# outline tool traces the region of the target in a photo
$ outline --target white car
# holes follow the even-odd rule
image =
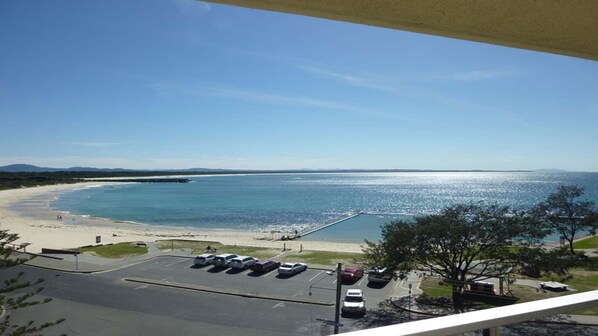
[[[245,269],[251,266],[260,260],[253,257],[247,256],[236,256],[238,257],[232,259],[229,264],[230,267],[234,269]]]
[[[202,254],[197,256],[196,256],[194,260],[194,264],[197,266],[205,266],[213,263],[215,256],[214,254]]]
[[[279,274],[290,275],[299,273],[306,270],[307,268],[307,264],[303,263],[293,262],[289,263],[285,263],[278,268],[278,272]]]
[[[362,289],[348,289],[342,305],[341,312],[343,315],[356,314],[361,315],[365,315],[366,311],[365,303],[366,301]]]

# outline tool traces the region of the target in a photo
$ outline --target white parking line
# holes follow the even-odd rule
[[[181,260],[165,265],[165,267],[169,267],[177,264],[185,262],[189,263],[190,261],[187,259],[183,259],[185,260]]]
[[[294,298],[299,295],[303,294],[303,291],[299,291],[294,294],[291,296]]]
[[[277,269],[273,270],[265,274],[263,277],[267,277],[268,276],[278,270],[275,270]]]
[[[324,272],[325,271],[321,271],[318,273],[313,277],[308,281],[310,282],[314,280],[314,279],[318,277],[318,276]]]
[[[282,307],[286,306],[285,305],[283,302],[279,302],[281,303],[278,303],[271,307],[274,309]]]
[[[365,279],[365,277],[360,278],[362,279],[357,283],[357,286],[360,286],[363,282]]]
[[[148,287],[150,286],[146,284],[147,285],[142,285],[134,288],[134,290],[143,289],[147,288]]]

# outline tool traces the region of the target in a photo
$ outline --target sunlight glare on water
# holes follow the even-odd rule
[[[416,172],[412,173],[332,173],[249,175],[222,175],[193,177],[194,183],[184,184],[131,184],[97,188],[89,188],[68,193],[52,203],[53,207],[77,214],[158,225],[204,228],[219,228],[249,230],[267,230],[291,228],[305,228],[332,221],[358,209],[373,216],[364,216],[355,222],[343,223],[339,227],[348,229],[349,225],[356,225],[364,235],[368,232],[379,234],[379,224],[391,218],[436,213],[448,206],[460,203],[473,203],[506,205],[518,209],[527,209],[545,198],[559,186],[575,184],[584,187],[587,199],[598,200],[598,173],[543,174],[537,173],[494,173]]]

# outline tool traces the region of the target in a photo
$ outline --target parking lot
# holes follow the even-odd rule
[[[64,322],[47,330],[44,334],[95,335],[294,335],[321,335],[331,332],[331,326],[323,322],[334,320],[334,305],[328,304],[334,300],[335,277],[322,269],[311,269],[291,277],[279,277],[276,271],[260,275],[247,270],[238,272],[225,269],[217,271],[211,267],[194,268],[192,258],[162,256],[116,269],[88,274],[75,273],[22,265],[0,270],[0,279],[9,279],[24,271],[21,281],[33,281],[44,279],[42,292],[34,296],[35,300],[52,299],[49,303],[28,307],[12,312],[12,323],[26,323],[32,319],[38,324],[64,318]],[[367,314],[363,317],[341,317],[341,332],[359,330],[400,323],[425,316],[410,315],[387,304],[377,305],[390,295],[404,295],[409,283],[416,283],[419,279],[411,278],[401,282],[392,282],[379,288],[370,287],[366,279],[349,285],[343,285],[343,294],[350,288],[361,288],[367,299]],[[524,335],[535,334],[558,335],[569,334],[596,335],[596,327],[537,323],[530,322],[506,327],[500,330],[506,335]],[[130,282],[127,278],[148,279],[159,285]],[[167,285],[174,283],[210,289],[205,291]],[[281,299],[260,297],[274,294]],[[321,305],[315,301],[328,302]]]
[[[265,273],[257,273],[248,269],[239,271],[229,268],[217,268],[211,265],[200,267],[193,265],[193,258],[162,257],[121,270],[117,272],[124,278],[144,279],[161,282],[165,284],[171,283],[192,285],[223,293],[234,293],[255,295],[261,297],[289,299],[307,303],[312,302],[333,304],[335,300],[337,281],[336,273],[322,268],[314,269],[309,267],[306,271],[291,276],[281,275],[275,270]],[[347,288],[357,288],[362,289],[367,300],[367,305],[374,307],[389,296],[397,283],[393,282],[383,285],[369,283],[366,276],[353,283],[342,283],[342,290],[343,296]]]
[[[65,317],[65,322],[48,330],[52,334],[78,334],[109,335],[120,334],[143,335],[185,334],[200,335],[224,334],[229,335],[320,335],[325,321],[333,321],[336,283],[336,274],[323,269],[309,268],[305,271],[292,276],[279,276],[277,270],[263,274],[256,274],[249,270],[216,269],[211,266],[197,268],[193,264],[193,257],[161,256],[116,269],[88,274],[71,273],[34,267],[20,266],[0,271],[0,278],[8,278],[22,270],[25,274],[23,280],[33,281],[39,278],[45,279],[42,292],[36,298],[52,298],[51,303],[25,308],[14,314],[15,322],[26,321],[34,317],[36,321],[43,322]],[[365,292],[367,312],[366,317],[353,316],[341,317],[341,331],[357,330],[399,322],[401,313],[377,305],[390,295],[398,285],[395,281],[379,288],[368,286],[367,275],[358,282],[342,285],[343,296],[348,288],[360,288]],[[146,279],[150,283],[129,282],[127,279]]]

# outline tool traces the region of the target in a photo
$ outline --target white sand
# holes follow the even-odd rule
[[[49,209],[49,202],[65,192],[71,190],[87,187],[110,184],[105,182],[87,182],[83,183],[26,188],[0,191],[0,229],[8,229],[12,233],[17,233],[21,237],[16,243],[30,243],[26,250],[30,252],[40,252],[42,248],[70,248],[95,244],[96,236],[101,236],[101,243],[105,244],[132,241],[149,241],[172,238],[220,242],[224,244],[282,248],[284,243],[293,250],[299,250],[301,243],[304,250],[338,251],[349,252],[361,252],[360,244],[305,241],[272,241],[272,235],[268,233],[225,230],[213,230],[182,228],[118,222],[110,220],[77,216],[56,211]],[[62,220],[57,219],[57,215],[62,215]]]

